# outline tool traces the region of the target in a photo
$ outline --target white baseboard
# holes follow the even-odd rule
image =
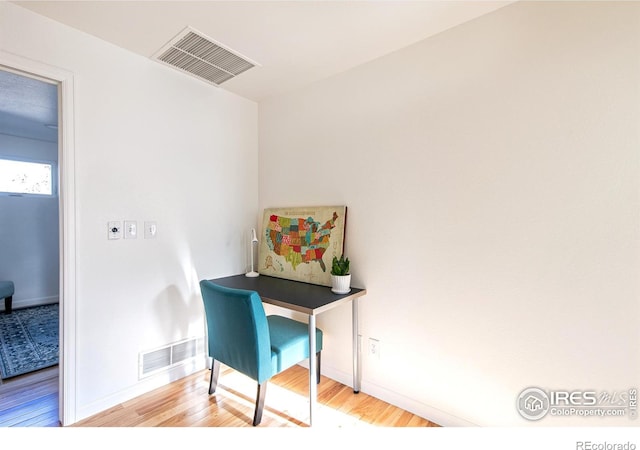
[[[106,410],[114,406],[137,397],[199,371],[208,367],[205,358],[198,357],[185,363],[172,368],[164,372],[154,375],[142,380],[135,385],[109,396],[97,400],[89,404],[78,406],[76,410],[76,422]]]
[[[197,358],[186,364],[175,367],[163,373],[152,376],[125,390],[77,408],[77,422],[114,406],[201,370],[208,368],[208,358]],[[361,392],[386,402],[444,427],[477,427],[477,425],[441,410],[392,391],[363,379],[361,386]],[[353,379],[352,374],[329,367],[323,365],[322,375],[327,377],[347,386],[353,386]],[[308,367],[304,362],[301,366]]]
[[[51,296],[49,297],[45,297],[29,299],[22,299],[16,300],[14,297],[12,304],[12,310],[24,308],[44,305],[48,304],[59,303],[59,296]],[[0,300],[0,310],[4,311],[4,301]]]
[[[444,427],[476,427],[479,426],[466,420],[448,413],[439,409],[407,397],[378,385],[368,382],[364,378],[361,382],[360,392],[361,392],[381,400]],[[321,374],[348,386],[353,386],[353,377],[352,373],[348,373],[323,365]]]

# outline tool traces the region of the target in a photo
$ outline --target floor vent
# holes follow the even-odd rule
[[[141,378],[149,376],[159,372],[167,370],[178,365],[184,364],[204,354],[204,338],[192,338],[184,340],[155,349],[143,352],[139,354],[139,377]]]
[[[153,59],[217,86],[258,65],[258,64],[232,51],[190,27],[187,27],[157,52],[153,55]]]

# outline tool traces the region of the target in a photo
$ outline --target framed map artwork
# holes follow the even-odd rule
[[[261,274],[321,285],[331,286],[331,264],[334,256],[340,257],[343,252],[344,244],[347,206],[321,206],[318,207],[268,208],[264,210],[261,235],[259,239],[258,264],[258,272]]]

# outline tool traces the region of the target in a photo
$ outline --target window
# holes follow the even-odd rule
[[[19,160],[0,159],[0,192],[12,194],[30,194],[50,196],[54,195],[53,163],[41,162],[35,162]]]

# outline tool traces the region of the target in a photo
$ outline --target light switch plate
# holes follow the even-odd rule
[[[124,224],[124,238],[127,239],[136,239],[137,237],[137,222],[135,221],[125,221]]]
[[[144,224],[144,238],[147,239],[155,239],[155,238],[157,234],[157,225],[155,221],[145,221]]]

